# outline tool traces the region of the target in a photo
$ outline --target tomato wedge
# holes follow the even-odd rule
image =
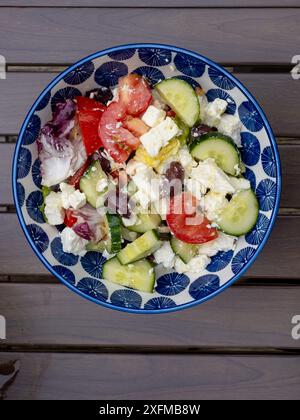
[[[169,212],[166,217],[167,224],[175,237],[187,243],[196,244],[201,244],[217,238],[218,234],[215,228],[210,227],[210,221],[200,213],[196,211],[197,207],[197,200],[192,194],[185,192],[180,195],[177,195],[171,198]]]
[[[130,74],[119,79],[119,94],[120,102],[125,106],[127,113],[133,116],[138,116],[146,110],[150,103],[152,99],[152,95],[151,90],[149,86],[144,78],[136,74]]]
[[[73,214],[72,210],[68,209],[67,209],[65,213],[64,224],[68,227],[72,227],[77,221],[77,219]]]
[[[103,146],[114,160],[119,163],[122,163],[126,161],[133,150],[136,150],[140,143],[140,140],[136,137],[128,130],[122,126],[122,122],[126,119],[126,108],[122,103],[116,102],[112,102],[107,108],[103,114],[99,124],[99,133]]]
[[[99,136],[98,129],[99,123],[104,112],[106,107],[93,99],[88,98],[79,96],[80,97],[76,97],[77,105],[77,113],[79,124],[83,138],[84,143],[86,151],[88,156],[92,154],[102,146],[101,140]]]

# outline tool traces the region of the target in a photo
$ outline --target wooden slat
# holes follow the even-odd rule
[[[283,185],[281,203],[281,207],[300,208],[300,185],[299,181],[300,177],[300,145],[280,145],[279,148],[281,158],[283,179]],[[5,143],[0,145],[0,154],[1,158],[0,173],[0,178],[2,182],[0,184],[0,205],[13,203],[11,187],[11,163],[15,145]]]
[[[149,1],[145,0],[84,0],[84,7],[134,7],[154,7],[165,8],[172,7],[181,8],[194,7],[199,8],[208,7],[222,7],[220,8],[229,7],[274,7],[278,6],[285,7],[296,7],[300,5],[297,0],[235,0],[188,0],[184,2],[181,0],[152,0],[149,4]],[[41,0],[0,0],[0,6],[26,6],[45,7],[45,3]],[[51,0],[47,2],[46,7],[52,6],[59,7],[70,7],[83,6],[82,0]]]
[[[199,356],[195,355],[189,357],[177,355],[108,355],[78,354],[33,354],[11,353],[0,355],[0,359],[4,361],[19,360],[21,364],[19,372],[15,380],[6,392],[8,399],[71,399],[75,400],[88,399],[117,399],[121,400],[144,399],[157,399],[162,400],[181,399],[273,399],[299,399],[300,373],[299,357],[283,357],[219,356]]]
[[[174,313],[159,315],[136,315],[109,310],[85,300],[58,284],[0,284],[1,305],[0,311],[7,319],[7,338],[3,344],[16,346],[28,343],[32,345],[55,346],[55,344],[73,346],[105,346],[109,347],[134,346],[223,347],[227,346],[240,347],[250,347],[254,346],[267,347],[298,348],[300,343],[291,337],[291,317],[299,312],[300,287],[232,287],[214,299],[194,308]]]
[[[272,127],[277,136],[300,136],[300,122],[298,114],[300,91],[300,82],[293,80],[289,73],[271,74],[246,74],[242,73],[236,75],[245,85],[261,104],[269,119]],[[38,95],[57,74],[49,73],[17,73],[12,72],[7,74],[7,78],[5,83],[0,83],[0,90],[1,96],[7,99],[0,102],[0,133],[5,134],[15,134],[18,132],[27,112]]]
[[[274,230],[269,240],[262,253],[248,271],[247,276],[262,278],[262,277],[279,279],[283,278],[298,279],[300,271],[299,249],[300,233],[300,216],[280,216],[277,220]],[[0,213],[0,236],[2,240],[0,242],[0,276],[9,274],[13,275],[24,274],[46,274],[47,271],[35,256],[22,233],[15,214],[8,214]],[[3,238],[8,238],[7,241]]]
[[[188,48],[199,52],[219,62],[228,63],[265,63],[290,64],[291,57],[297,53],[300,39],[299,27],[300,21],[300,10],[279,8],[273,9],[181,9],[159,9],[139,8],[135,9],[91,8],[65,8],[61,9],[49,8],[2,8],[0,18],[0,38],[2,42],[1,54],[5,56],[8,63],[70,63],[90,53],[115,45],[136,42],[163,42]],[[127,30],[134,27],[134,31]]]

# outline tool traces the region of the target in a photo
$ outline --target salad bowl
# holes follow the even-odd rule
[[[159,44],[132,44],[110,48],[91,55],[79,61],[57,76],[43,91],[32,106],[21,128],[14,154],[12,179],[14,199],[19,221],[26,237],[34,252],[48,270],[66,286],[81,296],[105,307],[133,313],[162,313],[187,308],[204,302],[220,293],[243,275],[261,252],[269,236],[275,221],[279,205],[281,186],[280,160],[273,133],[265,115],[258,103],[243,85],[231,74],[219,65],[199,54],[178,47]],[[153,85],[167,78],[174,77],[186,81],[194,88],[201,87],[205,93],[209,103],[218,98],[227,101],[226,114],[238,116],[242,127],[240,154],[245,169],[244,176],[249,181],[258,201],[259,207],[258,219],[253,229],[245,235],[240,237],[234,250],[222,251],[213,256],[207,267],[197,274],[189,275],[164,268],[159,265],[155,268],[155,285],[153,293],[146,293],[103,280],[102,269],[106,259],[106,255],[94,250],[82,256],[64,252],[60,238],[61,226],[51,226],[46,223],[41,212],[42,201],[40,163],[38,156],[37,141],[42,126],[49,120],[57,103],[83,95],[87,92],[100,86],[112,88],[117,85],[119,79],[129,73],[136,73],[144,77]]]

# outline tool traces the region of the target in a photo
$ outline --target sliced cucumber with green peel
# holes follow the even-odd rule
[[[217,222],[220,229],[224,232],[228,234],[236,236],[240,236],[245,234],[252,230],[256,223],[258,216],[259,211],[259,207],[257,199],[254,193],[251,189],[241,191],[234,195],[228,204],[223,210],[220,214]]]
[[[127,228],[123,226],[121,226],[121,234],[122,238],[130,242],[132,242],[140,235],[136,232],[132,231]]]
[[[173,249],[174,253],[180,257],[183,262],[187,264],[197,253],[198,249],[197,245],[187,243],[182,241],[178,239],[174,236],[172,236],[170,243],[172,249]]]
[[[240,154],[238,149],[234,142],[230,137],[217,132],[211,132],[203,135],[193,140],[192,144],[190,146],[190,152],[192,156],[195,160],[204,160],[208,158],[213,158],[218,166],[225,172],[233,176],[237,175],[237,169],[240,165]]]
[[[106,248],[109,253],[116,253],[120,251],[122,247],[121,234],[121,220],[119,216],[115,214],[106,213],[105,219],[107,230]]]
[[[45,202],[47,197],[51,192],[52,191],[49,187],[45,186],[42,186],[42,191],[43,203],[39,206],[39,210],[40,210],[46,223],[48,223],[48,220],[45,214],[45,208],[46,204]]]
[[[144,292],[152,293],[154,288],[155,276],[153,266],[148,260],[144,259],[138,261],[127,265],[122,265],[116,256],[115,258],[110,259],[104,263],[103,268],[102,275],[103,279]]]
[[[174,118],[175,122],[181,131],[183,133],[177,136],[177,137],[181,144],[184,145],[186,144],[190,133],[190,129],[189,128],[182,120],[177,117]]]
[[[136,224],[131,226],[126,227],[132,231],[140,233],[143,233],[153,229],[155,229],[160,225],[161,221],[161,217],[157,214],[140,213],[138,216],[138,220]]]
[[[139,260],[144,258],[148,256],[154,252],[160,247],[161,243],[155,230],[151,230],[138,237],[136,240],[129,244],[118,253],[117,256],[121,264],[125,265]]]
[[[97,186],[98,182],[104,179],[108,179],[105,173],[102,169],[99,161],[94,161],[89,167],[80,180],[80,190],[85,193],[87,202],[95,208],[102,206],[104,203],[104,197],[107,191],[107,188],[103,191],[99,192],[97,190]]]
[[[162,98],[172,109],[187,126],[191,127],[199,120],[200,114],[200,107],[198,99],[196,94],[194,90],[190,85],[190,84],[183,80],[175,78],[170,78],[162,81],[157,84],[155,88],[158,92]]]

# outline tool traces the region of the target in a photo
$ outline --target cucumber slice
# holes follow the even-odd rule
[[[122,238],[130,242],[133,242],[139,236],[137,232],[131,231],[127,228],[123,226],[121,226],[121,234]]]
[[[257,199],[254,193],[251,189],[247,189],[249,190],[244,190],[234,195],[228,204],[220,214],[218,221],[219,228],[224,232],[228,234],[236,236],[240,236],[245,234],[252,230],[256,223],[258,216],[259,211],[259,207]]]
[[[107,242],[104,240],[100,240],[98,243],[90,242],[86,245],[85,249],[88,251],[97,251],[102,253],[103,252],[106,250],[107,250]]]
[[[105,173],[102,169],[99,161],[94,161],[89,167],[80,180],[80,190],[85,193],[87,202],[95,208],[102,206],[104,203],[104,197],[107,191],[107,187],[104,191],[98,192],[97,187],[98,182],[104,179],[108,179]]]
[[[203,135],[195,139],[190,146],[190,152],[193,158],[197,160],[204,160],[208,158],[213,158],[218,166],[225,172],[231,175],[235,176],[237,171],[240,165],[240,155],[239,151],[234,142],[229,136],[224,135],[217,132],[211,132]]]
[[[39,206],[39,210],[40,210],[46,223],[48,223],[48,220],[45,214],[45,208],[46,204],[45,201],[47,197],[51,192],[52,191],[49,187],[45,186],[42,186],[42,191],[43,203]]]
[[[127,228],[132,231],[140,233],[143,233],[153,229],[155,229],[160,225],[161,221],[161,217],[157,214],[140,213],[138,216],[138,221],[135,225],[129,226]]]
[[[174,236],[173,235],[170,241],[171,248],[173,249],[174,253],[180,257],[183,262],[187,264],[197,253],[198,249],[198,246],[193,244],[186,243],[178,239]]]
[[[182,132],[182,134],[178,136],[177,137],[181,144],[184,145],[186,144],[190,133],[190,130],[188,126],[181,120],[177,117],[175,117],[175,122],[179,128]]]
[[[139,237],[134,241],[121,250],[116,256],[123,265],[134,262],[143,258],[150,255],[160,247],[161,243],[155,230],[150,230]]]
[[[108,260],[104,263],[103,268],[102,277],[106,280],[141,291],[151,293],[153,292],[155,280],[155,276],[153,266],[148,260],[144,259],[128,265],[122,265],[116,257]]]
[[[122,247],[121,236],[121,220],[119,216],[114,214],[106,213],[105,220],[107,229],[106,250],[110,253],[116,253],[120,251]]]
[[[186,81],[175,78],[169,78],[158,83],[155,88],[161,96],[164,101],[170,106],[184,123],[191,127],[199,120],[200,112],[200,107],[198,99],[196,94],[194,90]]]

